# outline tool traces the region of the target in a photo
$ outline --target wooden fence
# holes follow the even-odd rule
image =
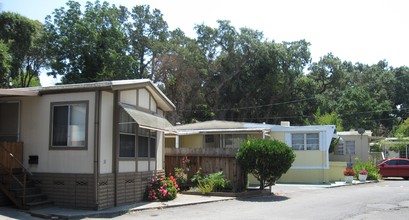
[[[0,142],[0,161],[3,167],[8,169],[21,168],[21,165],[15,160],[11,157],[10,152],[14,157],[14,158],[21,162],[23,161],[23,143],[21,142]]]
[[[189,173],[189,179],[193,176],[200,167],[203,173],[206,174],[222,171],[225,176],[230,182],[233,190],[241,191],[245,189],[246,185],[246,179],[237,162],[236,163],[235,155],[238,149],[209,148],[196,148],[198,149],[182,148],[177,149],[175,148],[165,148],[165,169],[166,175],[174,175],[174,167],[182,167],[181,160],[186,156],[188,156],[192,164],[191,169]]]

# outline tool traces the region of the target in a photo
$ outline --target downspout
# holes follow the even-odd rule
[[[99,158],[100,144],[99,140],[100,134],[100,104],[101,92],[102,91],[98,90],[95,93],[95,106],[94,127],[94,176],[94,188],[96,207],[97,211],[99,208],[98,185],[99,170]]]
[[[118,191],[118,185],[117,183],[119,168],[118,169],[119,163],[118,165],[119,157],[119,152],[117,148],[118,144],[118,133],[119,135],[118,128],[119,115],[118,102],[119,98],[118,97],[118,91],[114,91],[113,100],[113,119],[112,148],[112,162],[113,160],[112,166],[112,170],[114,173],[114,205],[116,208],[118,201],[117,203]]]

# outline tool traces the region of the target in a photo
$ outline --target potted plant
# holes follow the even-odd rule
[[[365,169],[361,169],[359,172],[359,179],[361,182],[365,182],[367,178],[368,173]]]
[[[348,183],[352,183],[353,177],[355,176],[356,172],[351,168],[347,168],[344,170],[345,182]]]

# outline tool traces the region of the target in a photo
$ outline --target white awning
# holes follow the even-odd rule
[[[135,107],[127,104],[121,103],[119,103],[122,108],[138,123],[139,127],[148,129],[174,133],[176,131],[173,127],[171,123],[164,118],[158,116],[153,114],[151,114],[137,110]]]

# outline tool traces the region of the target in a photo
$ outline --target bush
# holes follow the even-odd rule
[[[295,159],[295,155],[292,149],[284,143],[277,140],[265,139],[248,139],[242,143],[236,155],[237,160],[244,172],[253,174],[260,182],[260,190],[264,189],[264,187],[274,185],[277,180],[285,173],[288,171]]]
[[[175,199],[177,195],[178,187],[178,186],[175,179],[172,176],[168,178],[160,177],[162,178],[155,178],[153,179],[149,182],[144,194],[144,198],[145,200],[154,201],[166,201]]]
[[[188,156],[185,156],[181,161],[181,167],[176,167],[174,168],[176,181],[179,186],[181,190],[187,190],[189,187],[188,177],[188,173],[190,172],[192,164]]]
[[[192,177],[192,182],[196,182],[199,190],[204,194],[211,192],[220,191],[221,191],[227,187],[229,182],[225,177],[222,171],[205,175],[201,174],[199,170],[193,178]]]
[[[361,171],[363,169],[367,171],[368,172],[367,177],[368,180],[379,180],[381,179],[381,175],[379,173],[379,169],[376,165],[375,161],[371,159],[370,159],[366,162],[364,162],[358,159],[355,159],[355,163],[353,167],[353,168],[357,174],[355,175],[358,176],[359,171]]]

